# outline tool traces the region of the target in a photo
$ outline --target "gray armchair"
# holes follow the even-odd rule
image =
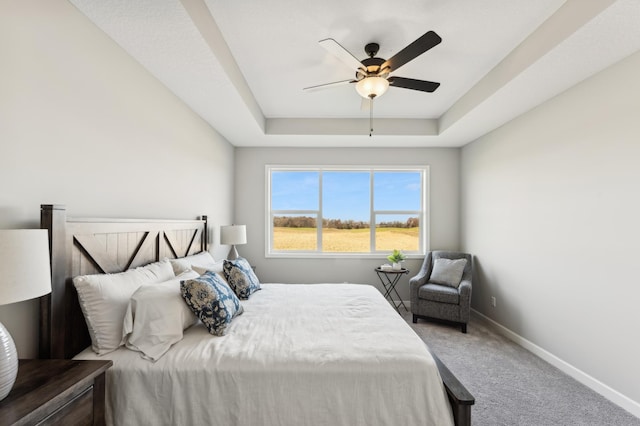
[[[460,325],[463,333],[467,333],[467,324],[469,320],[473,269],[471,254],[442,251],[428,252],[418,274],[410,279],[410,293],[411,309],[413,316],[413,323],[417,323],[417,318],[428,319],[439,319],[453,322]],[[455,287],[430,282],[434,261],[439,258],[454,259],[467,259],[459,286]]]

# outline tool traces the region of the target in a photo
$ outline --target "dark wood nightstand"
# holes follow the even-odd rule
[[[0,402],[0,425],[105,425],[105,372],[113,363],[109,360],[103,361],[55,360],[29,359],[31,360],[20,360],[17,378],[13,388],[7,397]]]

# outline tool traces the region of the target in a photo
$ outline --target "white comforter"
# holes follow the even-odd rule
[[[424,344],[373,286],[353,284],[263,284],[262,289],[243,302],[244,313],[234,319],[226,337],[211,336],[200,323],[185,331],[185,337],[155,363],[141,358],[140,354],[123,347],[99,358],[88,348],[75,359],[113,359],[114,365],[107,373],[107,420],[112,425],[185,425],[256,426],[260,425],[299,426],[453,425],[451,410],[435,363]]]

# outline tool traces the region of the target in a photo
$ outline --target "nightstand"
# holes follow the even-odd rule
[[[0,402],[0,425],[105,425],[105,372],[112,365],[112,361],[90,361],[53,359],[30,359],[20,360],[17,378],[13,388],[7,397]]]

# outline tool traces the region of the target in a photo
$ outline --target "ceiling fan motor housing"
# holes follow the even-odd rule
[[[375,57],[371,57],[365,59],[361,61],[367,71],[364,74],[360,68],[356,73],[356,79],[359,80],[366,77],[373,76],[378,76],[380,69],[381,65],[385,62],[385,59]]]
[[[378,76],[380,71],[380,67],[385,61],[384,59],[375,57],[378,52],[380,47],[378,43],[368,43],[364,49],[366,53],[369,57],[360,62],[364,65],[364,69],[362,67],[356,71],[356,80],[360,80],[364,78],[374,76]],[[367,72],[361,72],[363,69]]]

